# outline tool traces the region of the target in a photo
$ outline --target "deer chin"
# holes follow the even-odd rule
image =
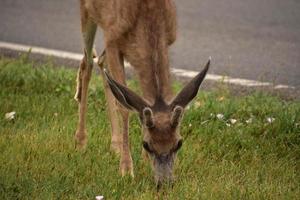
[[[163,183],[173,183],[173,172],[174,164],[176,157],[176,153],[169,153],[171,154],[153,155],[152,156],[152,167],[154,174],[155,181],[157,186],[157,189],[159,189]]]

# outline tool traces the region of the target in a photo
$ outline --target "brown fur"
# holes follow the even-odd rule
[[[81,0],[84,5],[82,13],[88,12],[89,16],[103,29],[106,47],[111,47],[117,49],[122,56],[134,66],[139,76],[143,93],[146,98],[153,101],[155,93],[157,92],[157,86],[154,73],[157,73],[160,84],[163,86],[162,91],[165,97],[170,95],[170,84],[168,50],[168,45],[174,42],[176,37],[176,19],[174,3],[170,0],[114,0],[108,1],[100,0]]]
[[[169,75],[168,45],[175,41],[176,33],[176,20],[174,3],[170,0],[112,0],[108,1],[104,0],[80,0],[82,30],[87,58],[89,59],[90,43],[93,43],[93,36],[89,31],[93,25],[99,26],[103,29],[106,49],[106,56],[110,71],[115,79],[125,85],[125,80],[123,62],[124,57],[133,65],[136,70],[140,80],[142,90],[145,97],[148,101],[153,101],[157,93],[160,92],[159,85],[164,87],[161,88],[164,96],[170,98],[171,95]],[[113,138],[115,143],[127,143],[128,133],[124,133],[120,136],[120,132],[128,132],[126,129],[128,122],[128,112],[124,110],[120,120],[116,123],[117,116],[114,107],[116,106],[109,103],[109,111],[112,124]],[[86,140],[85,125],[86,95],[81,94],[87,92],[82,89],[82,76],[84,76],[85,65],[79,70],[78,81],[78,91],[76,96],[79,101],[84,95],[84,101],[80,103],[80,115],[83,122],[79,122],[79,127],[76,136],[80,145]],[[111,103],[111,93],[106,90],[106,96]],[[90,72],[88,68],[87,78],[84,82],[87,86]],[[127,145],[122,149],[128,149]],[[112,147],[117,151],[118,147]],[[122,128],[118,127],[120,123]]]
[[[134,110],[139,113],[143,126],[144,140],[143,144],[152,159],[157,182],[161,182],[165,178],[171,178],[173,162],[176,155],[177,147],[181,145],[181,137],[178,130],[178,126],[183,110],[187,103],[194,98],[207,71],[208,67],[200,74],[170,103],[173,96],[171,89],[168,48],[176,39],[176,15],[175,6],[172,0],[80,0],[81,20],[81,27],[85,49],[85,55],[79,69],[77,81],[77,90],[75,98],[79,103],[79,119],[78,126],[75,136],[78,148],[86,145],[85,117],[86,119],[87,90],[93,64],[93,43],[97,26],[101,27],[104,33],[105,53],[99,59],[99,65],[102,70],[102,75],[104,79],[104,89],[108,104],[108,108],[112,131],[112,149],[121,153],[120,168],[122,175],[129,173],[133,176],[133,169],[128,136],[128,109]],[[126,87],[124,67],[124,58],[131,63],[137,73],[144,98],[140,97]],[[108,69],[110,74],[103,71],[104,67]]]

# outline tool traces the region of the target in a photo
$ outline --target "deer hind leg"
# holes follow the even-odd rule
[[[132,159],[129,146],[128,129],[129,112],[118,103],[111,92],[107,83],[103,77],[105,88],[106,97],[108,102],[108,108],[111,121],[112,131],[112,148],[116,150],[121,153],[120,166],[120,171],[122,175],[129,174],[133,177],[133,168]],[[112,46],[108,45],[106,49],[106,58],[108,66],[109,71],[113,78],[117,81],[125,85],[126,84],[125,77],[124,62],[123,57],[120,52],[116,46]],[[101,59],[99,59],[100,63],[101,63]],[[99,65],[101,68],[101,64]]]
[[[79,104],[79,118],[77,130],[75,136],[76,147],[80,148],[84,148],[86,144],[87,140],[86,131],[86,119],[87,101],[87,97],[88,87],[92,71],[93,65],[93,46],[97,25],[83,13],[81,15],[82,33],[84,41],[84,57],[81,62],[77,77],[77,89],[75,97]]]
[[[74,96],[74,99],[79,103],[81,99],[82,83],[82,70],[83,72],[82,68],[84,67],[79,67],[77,74],[77,78],[76,81],[77,85],[76,88],[76,92]],[[95,48],[93,48],[93,52],[92,57],[95,58],[97,57],[97,53]],[[87,58],[83,58],[81,62],[80,66],[84,64],[82,63],[86,61],[85,59]]]

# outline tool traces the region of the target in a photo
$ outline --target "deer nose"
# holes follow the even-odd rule
[[[170,154],[166,153],[165,154],[161,154],[157,156],[157,158],[158,162],[162,164],[167,163],[169,162],[170,158]]]

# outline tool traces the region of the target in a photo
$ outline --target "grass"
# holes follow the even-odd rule
[[[175,172],[177,180],[173,188],[164,186],[160,192],[156,192],[150,166],[141,159],[141,139],[140,126],[136,115],[132,115],[130,121],[130,138],[136,178],[125,177],[121,178],[118,172],[119,158],[110,151],[110,133],[102,84],[98,76],[93,76],[89,92],[88,126],[89,140],[86,151],[75,151],[73,138],[77,120],[77,103],[73,100],[76,72],[69,69],[55,68],[50,64],[39,65],[30,61],[24,56],[15,60],[4,58],[0,60],[0,199],[95,199],[95,195],[104,195],[106,199],[298,199],[300,194],[300,102],[286,102],[275,97],[260,93],[256,93],[241,97],[232,96],[226,89],[218,89],[208,92],[201,92],[186,113],[181,128],[184,144],[179,153]],[[10,122],[4,118],[5,113],[16,111],[16,119]],[[137,88],[137,83],[131,80],[130,87]],[[216,117],[218,113],[224,114],[223,120]],[[272,123],[267,122],[267,118],[275,118]],[[230,124],[230,119],[237,119],[235,124]],[[177,84],[174,89],[179,90],[181,85]]]

